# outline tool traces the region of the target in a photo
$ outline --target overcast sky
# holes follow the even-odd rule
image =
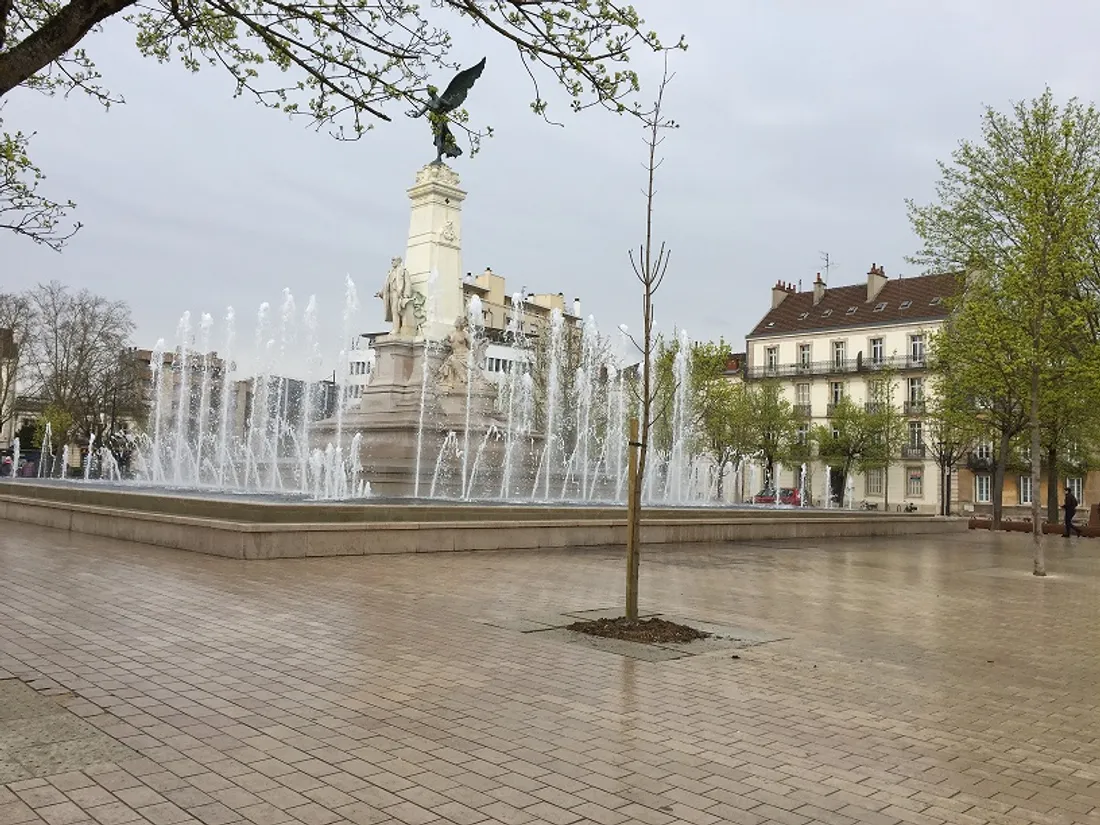
[[[1100,28],[1100,7],[1083,2],[771,2],[635,0],[637,9],[669,41],[685,33],[691,50],[672,59],[676,75],[665,105],[683,127],[665,142],[655,231],[673,250],[670,274],[656,305],[660,328],[684,327],[693,338],[725,338],[737,345],[768,307],[774,281],[811,282],[824,250],[833,257],[832,284],[860,282],[873,261],[886,265],[887,275],[917,274],[903,259],[915,249],[903,199],[929,200],[936,180],[936,159],[947,158],[959,139],[977,135],[982,104],[1004,108],[1051,85],[1058,97],[1093,98],[1100,58],[1093,39]],[[409,219],[405,191],[434,152],[425,122],[399,119],[345,145],[232,94],[230,78],[212,68],[195,75],[139,57],[128,24],[116,19],[86,44],[111,88],[127,100],[107,113],[85,99],[46,99],[21,90],[8,95],[4,128],[38,132],[31,154],[48,175],[47,193],[77,201],[84,228],[61,255],[0,232],[0,290],[17,289],[53,279],[130,301],[137,324],[136,343],[172,342],[183,310],[223,317],[227,305],[235,306],[242,338],[250,344],[259,302],[280,303],[283,288],[292,290],[300,308],[316,292],[329,352],[338,350],[344,275],[356,280],[363,306],[354,324],[364,330],[381,329],[381,302],[373,298],[394,255],[403,255]],[[530,112],[531,89],[515,54],[487,34],[456,27],[454,58],[468,64],[487,54],[487,69],[467,101],[473,119],[496,130],[477,157],[452,161],[469,194],[464,207],[464,269],[479,272],[489,265],[517,289],[579,296],[604,330],[637,323],[639,292],[625,255],[643,236],[643,146],[637,122],[595,110],[575,117],[558,105],[566,129],[548,126]],[[660,64],[640,54],[634,64],[652,89]]]

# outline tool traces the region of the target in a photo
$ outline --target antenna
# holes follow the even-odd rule
[[[825,272],[825,276],[824,280],[827,286],[830,279],[830,273],[831,267],[835,265],[835,262],[831,260],[830,252],[819,252],[819,254],[823,263],[823,267]]]

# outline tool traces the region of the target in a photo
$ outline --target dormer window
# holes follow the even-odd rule
[[[771,328],[774,327],[775,323],[776,322],[768,322],[766,325],[767,328]]]
[[[886,308],[887,304],[886,302],[880,302],[874,307],[873,312],[882,312]]]
[[[853,315],[857,311],[858,307],[854,306],[850,306],[846,311],[846,315]]]
[[[823,317],[829,317],[832,313],[832,309],[826,309],[822,314]]]
[[[808,316],[808,312],[802,312],[798,317],[799,320],[805,320]]]
[[[908,300],[901,302],[899,309],[902,310],[906,310],[912,306],[912,302]]]
[[[941,296],[935,296],[930,300],[929,305],[934,306],[940,304],[942,300]]]

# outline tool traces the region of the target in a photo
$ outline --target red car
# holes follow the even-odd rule
[[[801,494],[800,490],[793,488],[779,488],[779,503],[783,505],[797,506],[801,506]],[[752,502],[756,504],[775,504],[776,502],[774,489],[769,488],[762,491],[753,497]]]

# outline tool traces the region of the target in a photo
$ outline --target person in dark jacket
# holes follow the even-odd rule
[[[1078,502],[1071,489],[1068,486],[1065,490],[1064,508],[1065,514],[1065,524],[1064,537],[1069,538],[1072,530],[1079,537],[1082,535],[1080,530],[1073,522],[1078,504]]]

